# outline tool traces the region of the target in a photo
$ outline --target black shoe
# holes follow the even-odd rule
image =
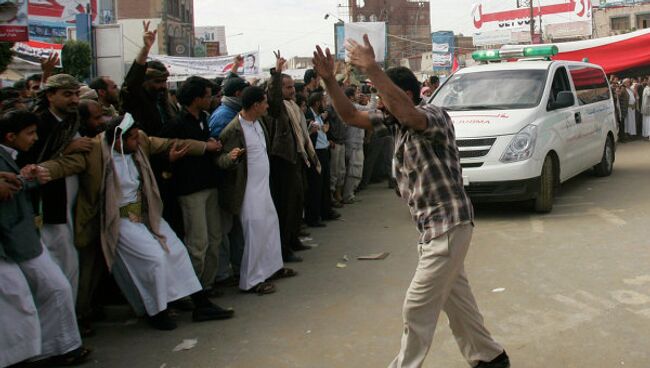
[[[303,261],[304,260],[300,257],[292,253],[288,254],[283,255],[283,261],[286,263],[298,263]]]
[[[73,366],[80,365],[86,362],[88,358],[92,351],[82,346],[69,352],[62,355],[55,356],[50,358],[43,361],[47,366]],[[34,362],[36,366],[42,366],[39,362]]]
[[[193,311],[195,307],[191,299],[187,298],[183,298],[178,300],[168,303],[168,307],[175,310],[180,311]]]
[[[339,219],[341,216],[342,215],[338,212],[334,210],[331,210],[327,215],[322,218],[326,221],[330,221]]]
[[[195,309],[192,314],[192,318],[194,322],[200,322],[214,320],[218,320],[229,319],[234,316],[234,310],[230,309],[225,309],[213,304],[214,305],[198,308]]]
[[[305,245],[299,240],[297,240],[293,242],[291,248],[294,251],[302,251],[311,249],[311,247]]]
[[[307,226],[314,228],[319,228],[326,227],[327,225],[321,222],[315,222],[311,223],[307,223]]]
[[[309,237],[311,234],[310,233],[303,229],[301,229],[298,234],[299,237]]]
[[[169,315],[168,311],[167,309],[153,316],[148,317],[148,321],[150,325],[156,329],[166,331],[173,330],[177,328],[177,324],[173,321]]]
[[[481,361],[475,368],[509,368],[510,366],[509,358],[505,351],[489,362],[485,362]]]

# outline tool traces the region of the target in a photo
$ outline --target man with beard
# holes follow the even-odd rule
[[[38,133],[39,139],[28,152],[18,156],[19,165],[39,163],[68,154],[90,151],[91,139],[80,136],[78,108],[80,83],[73,77],[66,74],[59,74],[48,78],[38,98],[36,112],[39,116]],[[41,187],[40,194],[40,202],[42,221],[41,238],[55,261],[69,280],[76,299],[79,273],[78,255],[74,246],[73,207],[76,200],[79,184],[76,175],[53,181]],[[39,208],[39,199],[35,197],[35,209]]]
[[[144,33],[143,37],[144,45],[140,51],[125,78],[121,93],[122,110],[133,115],[136,121],[141,125],[141,129],[149,136],[159,136],[164,125],[173,120],[173,113],[168,103],[167,86],[168,71],[160,61],[147,61],[150,50],[155,43],[157,31],[149,31],[150,22],[143,21]]]
[[[116,83],[110,79],[110,77],[105,76],[96,78],[90,82],[89,87],[97,92],[98,100],[102,107],[103,114],[112,118],[118,115],[116,107],[119,103],[119,90]]]
[[[321,166],[308,133],[304,114],[294,100],[296,93],[293,79],[288,75],[281,73],[287,61],[277,51],[276,56],[276,67],[271,70],[271,78],[268,85],[268,100],[269,106],[268,113],[264,120],[269,133],[271,174],[271,192],[278,213],[283,257],[284,262],[299,262],[303,259],[295,255],[293,251],[306,248],[298,238],[303,210],[304,176],[304,170],[313,166],[317,172],[321,172]]]
[[[86,137],[93,138],[104,130],[108,118],[110,120],[109,116],[105,115],[104,108],[99,102],[88,99],[82,99],[79,104],[79,111],[80,125],[79,132],[82,137]]]

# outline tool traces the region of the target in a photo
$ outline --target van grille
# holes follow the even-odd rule
[[[488,138],[464,139],[457,140],[457,144],[459,151],[459,157],[462,159],[474,159],[486,156],[489,152],[496,140],[496,137],[492,137]],[[482,166],[484,162],[461,162],[461,168],[476,168]]]

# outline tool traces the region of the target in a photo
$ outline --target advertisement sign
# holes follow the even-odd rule
[[[51,53],[56,53],[59,57],[59,63],[56,67],[62,67],[61,60],[61,53],[63,45],[59,44],[55,44],[32,41],[21,43],[16,43],[13,48],[15,55],[14,57],[32,64],[40,65],[41,60],[49,57]]]
[[[450,31],[441,31],[432,33],[432,57],[433,71],[446,71],[451,70],[452,66],[455,46],[455,40],[454,33]]]
[[[345,28],[343,23],[337,23],[334,25],[335,41],[335,60],[345,60],[346,51],[344,47],[345,43]]]
[[[376,62],[384,62],[387,54],[386,39],[387,35],[386,24],[385,22],[358,22],[354,23],[344,23],[344,36],[346,40],[351,39],[363,45],[363,35],[368,33],[369,40],[374,49]]]
[[[493,31],[518,31],[529,30],[531,13],[528,1],[514,0],[495,1],[491,0],[480,0],[472,9],[474,34]],[[586,25],[579,30],[583,33],[575,36],[584,36],[591,35],[592,23],[592,0],[528,0],[533,2],[533,16],[538,34],[539,33],[540,17],[542,26],[569,23],[582,22]]]
[[[83,2],[76,0],[29,0],[28,10],[29,18],[29,36],[30,40],[43,42],[58,43],[66,40],[67,36],[67,28],[75,25],[75,18],[77,14],[86,13],[85,4],[89,4],[91,19],[94,25],[99,21],[97,16],[98,0],[88,0]]]
[[[224,76],[232,70],[234,56],[212,57],[199,58],[177,57],[158,55],[150,58],[162,62],[170,73],[170,81],[177,80],[181,80],[186,77],[194,75],[208,77]],[[255,51],[241,54],[244,58],[244,66],[239,69],[238,74],[241,76],[253,76],[261,74],[259,56],[259,52]]]
[[[27,0],[3,0],[0,6],[0,42],[16,42],[27,41],[29,40],[28,29],[28,5]]]

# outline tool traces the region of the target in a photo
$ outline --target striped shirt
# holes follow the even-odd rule
[[[453,124],[449,116],[444,110],[432,105],[417,106],[416,108],[427,116],[427,128],[419,132],[403,126],[398,123],[395,135],[395,155],[393,161],[393,168],[400,196],[407,201],[412,216],[420,233],[420,243],[425,243],[446,233],[458,225],[473,222],[473,207],[463,185],[462,172]],[[379,137],[391,134],[386,124],[387,116],[381,111],[369,112],[374,131]]]

